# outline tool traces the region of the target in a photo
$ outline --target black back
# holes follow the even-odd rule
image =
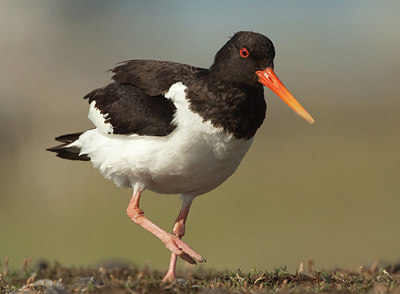
[[[113,74],[112,79],[119,83],[129,83],[141,89],[147,94],[151,96],[161,95],[167,92],[171,85],[179,81],[185,84],[185,82],[195,77],[199,73],[208,71],[208,70],[184,64],[166,61],[146,60],[131,60],[120,63],[122,64],[110,70]]]

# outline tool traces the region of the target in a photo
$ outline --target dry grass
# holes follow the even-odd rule
[[[79,268],[65,267],[56,262],[51,265],[45,262],[39,262],[32,266],[31,259],[26,259],[21,269],[10,271],[7,258],[1,268],[2,272],[0,276],[0,293],[84,293],[88,292],[93,293],[268,293],[272,292],[289,293],[315,293],[319,292],[334,293],[400,293],[400,264],[392,265],[384,265],[376,263],[370,266],[361,267],[359,272],[352,272],[337,269],[325,272],[315,271],[312,263],[309,263],[307,274],[303,271],[303,264],[295,274],[288,273],[285,267],[278,268],[271,272],[255,270],[249,273],[244,273],[239,270],[231,272],[215,272],[187,271],[179,275],[184,277],[173,283],[165,283],[161,281],[163,273],[147,268],[141,268],[120,264],[112,264],[95,267]]]

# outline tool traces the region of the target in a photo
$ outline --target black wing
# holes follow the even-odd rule
[[[89,103],[95,101],[95,106],[102,114],[106,115],[105,122],[111,124],[113,128],[113,134],[136,134],[141,135],[164,136],[172,132],[176,126],[172,124],[173,115],[176,109],[172,101],[167,99],[161,95],[153,96],[148,95],[142,90],[131,84],[123,83],[113,83],[101,89],[96,89],[83,98],[89,99]]]
[[[114,74],[112,78],[115,82],[103,88],[97,89],[88,94],[84,98],[89,100],[89,103],[95,101],[95,107],[100,110],[101,114],[105,115],[105,122],[112,125],[114,134],[131,134],[161,136],[165,136],[171,133],[177,127],[172,124],[173,116],[176,108],[172,101],[162,96],[167,92],[171,85],[179,81],[184,83],[189,79],[199,72],[206,70],[187,65],[171,62],[148,60],[131,60],[125,62],[111,70]]]

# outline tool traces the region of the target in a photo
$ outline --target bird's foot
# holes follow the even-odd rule
[[[176,277],[175,274],[171,274],[167,273],[164,277],[162,281],[163,282],[175,282],[179,284],[184,284],[189,280],[182,278]]]
[[[176,281],[176,278],[175,273],[173,273],[167,272],[167,273],[164,277],[162,281],[165,282],[171,282]]]
[[[192,249],[184,242],[176,236],[171,234],[170,234],[169,238],[165,241],[163,241],[166,247],[172,252],[191,264],[196,264],[196,260],[198,262],[205,262],[206,260]],[[166,276],[164,279],[165,281],[166,277],[169,281],[171,279],[170,278]],[[176,277],[172,277],[173,280]]]

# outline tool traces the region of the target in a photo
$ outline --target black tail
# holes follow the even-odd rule
[[[81,133],[76,133],[64,135],[55,138],[55,140],[64,143],[62,144],[51,148],[45,149],[48,151],[55,152],[58,157],[66,159],[75,160],[88,161],[91,159],[86,155],[79,155],[80,151],[80,148],[76,147],[66,147],[70,144],[77,140],[79,137],[83,132],[79,132]]]

